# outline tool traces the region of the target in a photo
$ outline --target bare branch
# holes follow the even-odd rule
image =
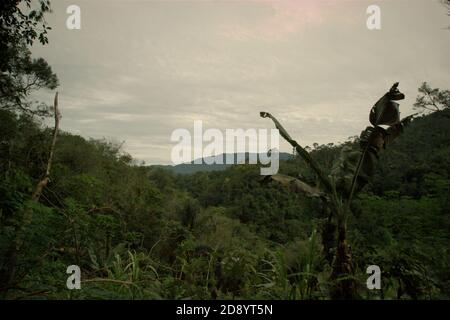
[[[54,150],[56,142],[59,129],[59,124],[61,116],[58,107],[58,92],[56,92],[54,100],[54,109],[55,127],[54,127],[52,143],[50,148],[49,157],[47,162],[47,166],[44,178],[38,183],[32,195],[32,201],[38,202],[40,197],[42,193],[43,188],[47,185],[50,179],[50,172],[53,158]]]

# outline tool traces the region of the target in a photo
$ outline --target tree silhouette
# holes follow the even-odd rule
[[[374,172],[374,167],[380,153],[397,137],[402,133],[404,127],[410,123],[412,115],[400,120],[399,113],[399,105],[394,101],[404,99],[404,94],[398,90],[398,83],[395,83],[388,92],[379,99],[370,111],[369,118],[371,125],[361,132],[359,147],[355,149],[348,147],[342,149],[341,155],[335,162],[330,174],[326,175],[309,153],[293,139],[275,117],[266,112],[260,112],[262,118],[271,118],[283,138],[290,143],[316,174],[320,183],[316,186],[311,186],[297,178],[278,174],[269,177],[270,179],[292,188],[297,192],[321,199],[323,205],[330,213],[330,217],[326,231],[333,233],[337,230],[336,248],[330,278],[334,284],[331,295],[333,299],[351,299],[357,297],[357,288],[354,276],[354,268],[351,251],[347,241],[347,222],[354,195],[364,187]],[[389,126],[385,130],[382,125]],[[334,233],[330,237],[335,238]]]
[[[432,88],[426,83],[428,82],[424,82],[418,90],[420,94],[418,95],[414,104],[414,109],[422,113],[427,111],[431,112],[440,111],[450,108],[450,90],[441,90],[438,88]]]

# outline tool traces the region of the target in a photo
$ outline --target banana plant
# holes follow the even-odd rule
[[[395,101],[404,99],[404,94],[399,91],[397,81],[375,104],[369,112],[369,121],[371,125],[361,132],[358,147],[342,147],[341,155],[335,161],[330,173],[326,174],[306,150],[290,136],[288,132],[274,116],[267,112],[261,112],[260,117],[268,118],[273,121],[281,136],[295,149],[298,154],[316,174],[319,182],[318,186],[312,186],[297,178],[279,174],[266,177],[263,179],[277,182],[293,191],[312,197],[319,198],[331,214],[328,223],[335,223],[336,228],[327,228],[331,230],[337,229],[336,246],[330,278],[334,284],[331,291],[331,298],[336,299],[352,299],[357,297],[357,287],[354,275],[354,267],[351,252],[347,240],[347,220],[350,213],[350,206],[354,197],[367,183],[374,173],[374,168],[380,152],[403,132],[403,128],[410,123],[414,115],[409,116],[400,120],[399,104]],[[387,126],[386,130],[381,126]]]

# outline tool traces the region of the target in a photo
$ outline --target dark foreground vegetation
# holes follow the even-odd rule
[[[52,133],[27,116],[19,116],[4,110],[0,114],[1,142],[0,165],[2,176],[0,187],[1,232],[0,247],[3,298],[199,298],[203,299],[222,298],[329,299],[331,254],[323,249],[329,247],[324,227],[327,217],[323,215],[317,200],[298,195],[274,183],[263,183],[256,165],[237,165],[219,172],[201,172],[191,175],[176,175],[165,169],[133,165],[131,157],[123,153],[115,145],[104,141],[88,140],[68,133],[61,134],[56,146],[51,178],[38,203],[31,201],[31,194],[45,169]],[[383,154],[373,181],[355,201],[349,221],[349,239],[355,262],[359,298],[393,298],[432,299],[450,297],[449,249],[450,231],[449,193],[450,189],[449,168],[450,134],[448,114],[445,110],[415,119],[391,149]],[[349,141],[344,144],[316,146],[311,155],[325,167],[330,166],[342,147],[355,142]],[[296,159],[281,162],[281,173],[300,175],[313,183],[315,178],[301,159]],[[80,265],[82,272],[82,290],[67,290],[66,285],[66,267],[73,264]],[[372,264],[379,265],[382,271],[382,290],[367,290],[366,285],[366,267]],[[24,235],[14,275],[8,274],[11,248],[20,229]],[[24,213],[32,211],[30,219],[24,221]]]
[[[235,165],[220,171],[180,175],[164,168],[139,165],[117,145],[106,141],[91,140],[43,125],[43,120],[57,110],[29,99],[33,91],[44,89],[55,90],[59,81],[45,60],[32,58],[29,47],[36,40],[46,45],[48,28],[43,17],[49,10],[49,0],[1,0],[0,9],[0,299],[335,299],[336,278],[330,276],[336,268],[336,229],[318,197],[307,197],[266,179],[261,179],[258,165]],[[420,88],[415,107],[421,112],[379,158],[374,175],[353,200],[345,220],[346,231],[345,248],[351,255],[352,299],[450,299],[450,293],[450,165],[450,91],[430,88],[425,82]],[[315,145],[310,155],[327,173],[344,148],[360,145],[357,137],[339,145]],[[280,173],[298,178],[312,186],[318,185],[318,179],[301,157],[281,162]],[[381,290],[367,290],[366,267],[377,264],[382,270]],[[81,290],[67,290],[67,268],[70,264],[81,267]]]

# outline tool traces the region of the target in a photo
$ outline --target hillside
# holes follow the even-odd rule
[[[166,169],[178,174],[190,174],[198,172],[221,171],[226,169],[231,166],[231,164],[227,164],[225,159],[227,159],[227,154],[223,153],[213,157],[209,157],[195,160],[190,163],[186,163],[175,165],[156,165],[150,166]],[[242,154],[236,153],[232,155],[234,164],[239,164],[238,157],[240,156],[244,158],[244,163],[248,163],[250,155],[249,153]],[[280,160],[287,160],[292,158],[291,154],[280,152],[279,157]],[[256,153],[256,157],[260,158],[259,157]],[[221,165],[220,162],[224,162]],[[195,163],[200,162],[202,163]],[[206,164],[211,163],[213,164]]]
[[[39,203],[30,202],[30,193],[42,175],[51,134],[32,119],[2,111],[0,115],[1,141],[0,222],[1,280],[3,297],[20,299],[32,292],[32,298],[68,298],[65,267],[74,263],[80,266],[85,282],[82,290],[70,292],[70,298],[164,298],[229,299],[233,298],[314,299],[329,299],[331,283],[328,277],[331,269],[327,247],[335,241],[327,237],[326,226],[327,216],[319,202],[292,192],[277,184],[261,181],[258,165],[234,165],[220,171],[177,174],[163,168],[134,166],[131,157],[107,141],[88,140],[68,133],[61,134],[57,143],[51,182],[45,190]],[[380,158],[376,175],[353,205],[349,225],[349,237],[356,265],[356,276],[361,284],[358,290],[360,298],[450,298],[448,244],[450,240],[449,188],[450,184],[449,163],[450,139],[449,118],[441,113],[434,113],[414,120],[404,133]],[[281,173],[301,176],[312,185],[317,179],[299,158],[281,161]],[[378,264],[383,270],[383,290],[374,292],[365,289],[366,267],[371,264]],[[327,171],[343,146],[323,145],[313,150],[312,155]],[[15,276],[11,279],[12,246],[19,240],[26,244],[16,254]]]

